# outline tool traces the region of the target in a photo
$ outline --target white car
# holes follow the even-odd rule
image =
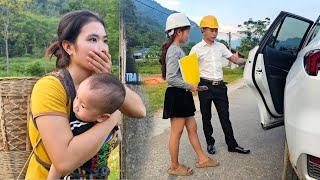
[[[277,18],[273,22],[258,46],[251,50],[244,70],[244,78],[247,85],[253,92],[257,100],[261,123],[263,129],[269,129],[285,124],[286,138],[285,158],[283,179],[290,179],[299,177],[301,179],[320,179],[320,72],[318,73],[320,66],[320,26],[319,17],[315,23],[308,19],[286,12],[281,12]]]

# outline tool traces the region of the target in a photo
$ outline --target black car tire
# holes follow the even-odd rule
[[[289,158],[289,152],[287,143],[285,140],[284,156],[284,161],[282,177],[281,179],[284,180],[299,180],[299,179],[294,169],[293,168]]]

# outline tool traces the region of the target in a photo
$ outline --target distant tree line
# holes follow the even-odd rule
[[[57,40],[56,33],[57,27],[59,20],[64,13],[74,10],[87,9],[96,12],[105,20],[107,27],[110,50],[113,59],[117,59],[118,55],[119,29],[119,19],[118,0],[97,0],[93,1],[79,0],[26,0],[6,1],[0,1],[0,57],[4,57],[9,62],[7,58],[24,56],[39,57],[43,57],[45,50],[53,41]]]

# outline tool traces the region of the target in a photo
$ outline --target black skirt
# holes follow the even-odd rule
[[[173,87],[169,87],[166,89],[164,102],[163,119],[165,119],[177,117],[187,117],[194,116],[196,110],[195,107],[192,94],[191,92],[184,89]]]

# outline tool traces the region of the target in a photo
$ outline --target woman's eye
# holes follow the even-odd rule
[[[108,44],[108,39],[105,39],[104,42],[106,44]]]
[[[86,108],[82,105],[81,106],[82,108]]]
[[[93,42],[97,42],[97,39],[95,38],[90,38],[89,41]]]

